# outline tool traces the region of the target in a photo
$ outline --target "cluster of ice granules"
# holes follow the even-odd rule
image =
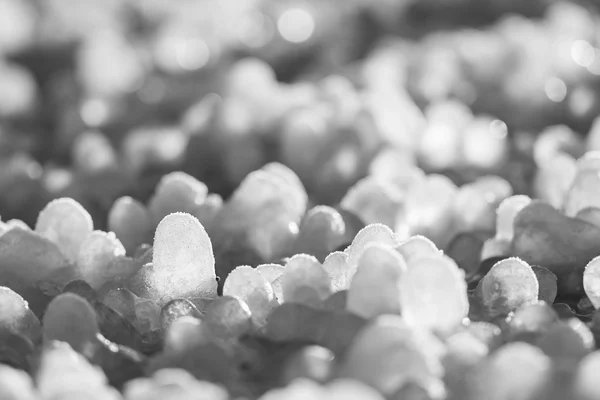
[[[31,376],[6,367],[0,370],[1,389],[16,399],[59,399],[85,395],[100,399],[185,398],[227,399],[231,396],[271,399],[282,398],[448,399],[452,400],[511,399],[517,394],[525,399],[564,398],[591,399],[596,393],[590,377],[598,355],[593,351],[600,320],[594,313],[600,302],[597,243],[600,239],[595,191],[600,187],[598,155],[590,152],[576,162],[576,172],[558,204],[514,194],[507,181],[492,174],[459,186],[441,175],[420,173],[379,175],[379,169],[350,189],[339,207],[310,206],[306,192],[296,173],[279,164],[269,164],[249,175],[226,203],[211,195],[202,183],[183,173],[167,174],[146,206],[128,197],[116,200],[109,217],[109,232],[95,230],[89,213],[70,197],[52,201],[41,213],[33,230],[17,220],[2,222],[0,240],[0,359],[17,368],[33,372]],[[541,140],[539,156],[555,147]]]

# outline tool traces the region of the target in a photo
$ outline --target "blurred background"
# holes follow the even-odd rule
[[[107,212],[116,198],[126,194],[145,202],[164,173],[181,169],[206,183],[211,191],[226,199],[248,173],[273,160],[290,166],[301,178],[314,204],[337,204],[353,184],[371,172],[408,180],[422,172],[442,172],[460,184],[491,173],[507,178],[518,194],[535,192],[534,172],[550,149],[558,147],[574,157],[600,146],[600,67],[599,1],[509,0],[0,0],[0,214],[3,220],[18,218],[33,226],[41,208],[52,198],[68,196],[79,200],[94,217],[97,229],[105,229]],[[547,172],[562,174],[559,163]]]

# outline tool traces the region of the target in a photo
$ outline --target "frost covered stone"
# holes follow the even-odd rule
[[[196,297],[212,298],[216,296],[217,285],[212,246],[209,236],[196,218],[189,214],[183,213],[174,213],[165,217],[159,224],[156,230],[154,241],[153,260],[153,269],[151,274],[147,277],[150,288],[155,291],[162,304],[179,297],[183,298]]]
[[[58,245],[63,254],[72,262],[76,262],[79,252],[82,243],[93,230],[93,222],[90,215],[81,204],[70,198],[60,198],[50,202],[46,206],[40,213],[36,222],[35,231]]]
[[[349,288],[347,302],[347,309],[360,316],[369,319],[385,314],[400,314],[400,283],[407,269],[406,264],[400,254],[390,247],[379,243],[370,243],[365,248],[359,260],[358,267]]]

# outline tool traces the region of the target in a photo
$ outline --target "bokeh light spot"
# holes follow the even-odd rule
[[[278,31],[285,40],[292,43],[300,43],[305,42],[310,39],[314,32],[315,28],[315,22],[313,16],[306,10],[299,8],[293,8],[285,11],[279,18],[277,23]]]
[[[547,80],[545,84],[545,92],[547,96],[551,101],[556,102],[562,102],[566,98],[567,92],[567,88],[565,83],[560,79],[556,77],[552,77]]]

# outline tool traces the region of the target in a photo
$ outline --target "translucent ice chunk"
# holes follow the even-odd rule
[[[87,345],[95,340],[99,330],[96,313],[90,304],[84,299],[77,295],[70,293],[65,293],[55,297],[48,306],[43,318],[43,337],[46,342],[56,340],[66,342],[75,350],[80,352],[84,350]]]
[[[155,193],[148,203],[148,209],[152,216],[154,223],[156,224],[169,214],[179,212],[185,212],[191,214],[205,201],[208,191],[206,185],[187,173],[178,171],[164,175],[158,184]]]
[[[154,241],[153,262],[153,272],[148,278],[148,285],[158,293],[160,303],[164,303],[178,297],[200,297],[211,298],[216,296],[217,285],[212,246],[210,239],[203,227],[195,217],[185,213],[174,213],[165,217],[157,227]]]
[[[201,314],[192,302],[186,299],[173,299],[162,307],[160,315],[162,329],[167,330],[171,324],[180,318],[186,317],[201,318]]]
[[[534,272],[538,281],[539,287],[539,292],[538,296],[539,300],[543,300],[548,304],[553,304],[556,298],[558,289],[557,286],[557,282],[558,280],[556,275],[546,268],[538,266],[531,266]]]
[[[131,197],[125,196],[116,200],[110,210],[108,216],[108,227],[109,231],[115,232],[116,235],[123,244],[128,254],[132,256],[138,247],[142,244],[148,242],[151,237],[151,223],[150,216],[145,206]]]
[[[299,254],[290,258],[286,264],[284,272],[280,279],[283,291],[283,297],[285,302],[291,302],[309,305],[319,305],[328,298],[331,293],[331,285],[329,277],[327,273],[315,257],[304,254]]]
[[[271,285],[275,296],[278,301],[283,301],[283,290],[281,286],[281,282],[280,278],[283,273],[285,269],[282,265],[276,264],[261,264],[256,269]]]
[[[341,202],[341,207],[352,212],[362,219],[366,224],[375,223],[380,223],[386,225],[392,229],[395,224],[396,216],[400,208],[403,199],[400,192],[396,190],[388,183],[379,180],[373,177],[366,177],[356,183],[346,194]]]
[[[454,261],[446,256],[432,256],[418,259],[408,270],[400,282],[400,302],[402,314],[407,322],[426,328],[446,332],[458,326],[469,313],[469,303],[467,295],[467,287],[464,278],[464,271],[460,270]]]
[[[225,281],[223,289],[223,295],[235,297],[238,297],[246,302],[252,314],[252,319],[256,327],[262,327],[266,324],[266,320],[274,307],[278,305],[272,286],[259,271],[249,266],[239,266],[228,275]]]
[[[331,288],[334,293],[339,291],[349,289],[353,277],[356,272],[356,268],[352,268],[349,264],[349,258],[346,252],[341,252],[337,251],[329,254],[326,258],[323,264],[323,267],[329,276],[331,283]]]
[[[372,242],[376,242],[394,247],[398,245],[398,243],[394,234],[390,228],[382,224],[369,224],[359,231],[348,248],[344,251],[348,254],[348,262],[353,268],[355,270],[361,255],[366,245]]]
[[[385,314],[400,314],[400,283],[407,269],[406,264],[400,254],[390,247],[379,243],[370,243],[365,248],[359,260],[357,271],[353,278],[348,292],[347,309],[358,315],[368,319]]]
[[[499,205],[497,209],[496,232],[496,239],[510,241],[512,240],[514,231],[513,226],[516,215],[532,201],[530,197],[523,195],[515,195],[506,199]]]
[[[110,278],[107,273],[110,263],[120,256],[125,256],[126,251],[121,242],[116,237],[114,233],[96,230],[90,233],[82,243],[79,252],[77,259],[77,265],[84,280],[90,284],[93,288],[98,289]]]
[[[135,321],[135,305],[137,297],[136,295],[127,289],[123,288],[117,288],[111,290],[102,297],[102,302],[107,306],[118,312],[129,321]]]
[[[160,315],[161,309],[153,300],[145,299],[136,299],[135,304],[135,318],[134,325],[139,332],[143,334],[149,332],[157,330],[161,328],[161,320]]]
[[[487,345],[468,332],[464,331],[460,331],[450,336],[446,341],[447,351],[442,361],[445,372],[444,380],[455,397],[464,396],[465,387],[468,377],[477,366],[488,354],[489,349]]]
[[[89,213],[77,202],[70,198],[61,198],[52,201],[41,211],[36,222],[35,231],[58,245],[62,252],[71,262],[75,263],[82,243],[93,230],[93,222]]]
[[[410,268],[412,264],[421,258],[426,257],[439,255],[443,254],[431,240],[421,235],[414,235],[400,243],[396,248],[396,249],[402,256],[408,267]]]
[[[208,343],[209,339],[206,332],[204,331],[203,322],[195,317],[185,316],[174,321],[169,326],[165,334],[164,345],[166,352],[182,352],[197,345]]]
[[[314,255],[318,260],[322,261],[331,252],[343,244],[346,227],[343,219],[339,212],[332,208],[327,206],[316,206],[307,212],[302,221],[299,228],[299,233],[294,244],[294,254],[307,254]]]
[[[252,314],[247,304],[242,300],[238,298],[227,296],[222,296],[214,300],[205,310],[203,322],[215,338],[223,338],[225,339],[238,337],[250,331],[252,324]]]
[[[0,334],[4,335],[10,333],[23,335],[32,341],[32,343],[37,343],[41,337],[41,325],[38,319],[29,308],[27,302],[18,294],[8,288],[0,286]]]
[[[495,316],[507,314],[522,305],[529,302],[537,300],[539,291],[539,284],[535,274],[531,267],[525,262],[518,258],[507,258],[495,264],[479,283],[477,290],[490,316]]]

